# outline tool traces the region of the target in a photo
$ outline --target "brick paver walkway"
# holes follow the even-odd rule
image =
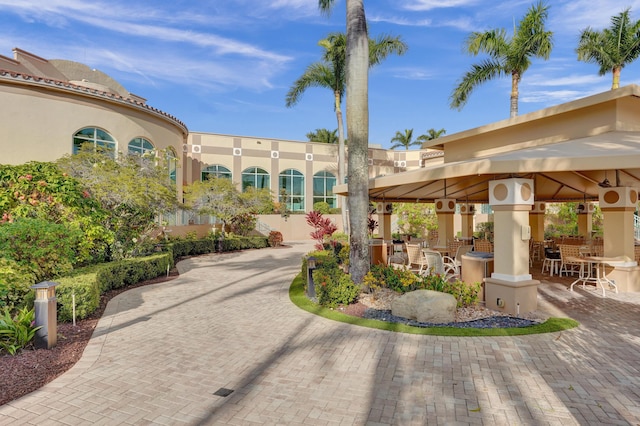
[[[67,373],[36,392],[0,408],[0,424],[67,425],[103,424],[168,425],[228,424],[233,425],[387,425],[464,424],[510,425],[640,424],[640,294],[623,294],[602,298],[592,291],[567,292],[565,284],[542,284],[539,299],[541,308],[582,321],[581,327],[560,333],[516,337],[462,338],[407,335],[369,329],[330,321],[300,310],[289,302],[288,287],[300,264],[301,256],[312,248],[307,242],[289,248],[256,250],[190,259],[180,264],[181,276],[170,282],[129,290],[111,301],[80,362]],[[215,395],[221,388],[234,391],[227,397]]]

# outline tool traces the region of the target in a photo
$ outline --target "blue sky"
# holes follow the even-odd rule
[[[179,118],[193,131],[306,141],[305,134],[318,128],[337,128],[330,90],[318,88],[309,89],[294,108],[285,108],[285,93],[310,63],[320,59],[321,50],[317,42],[331,32],[345,31],[345,0],[338,0],[330,17],[319,14],[316,0],[94,0],[0,0],[0,54],[11,57],[11,48],[18,47],[45,58],[76,60],[111,75],[131,92],[146,98],[149,104]],[[477,88],[462,111],[449,109],[449,97],[457,81],[473,62],[479,62],[483,57],[472,58],[462,51],[463,40],[470,32],[502,27],[510,31],[534,1],[442,0],[364,0],[371,37],[383,34],[400,35],[410,48],[404,56],[390,58],[370,71],[370,142],[388,147],[396,131],[413,128],[416,136],[433,128],[453,133],[508,118],[510,78],[501,78]],[[535,60],[520,84],[520,114],[611,89],[611,73],[600,78],[597,65],[577,62],[575,51],[580,30],[588,26],[598,30],[608,26],[612,16],[631,6],[633,19],[640,19],[640,0],[550,0],[548,26],[554,33],[554,49],[549,61]],[[622,70],[621,85],[640,84],[640,60]]]

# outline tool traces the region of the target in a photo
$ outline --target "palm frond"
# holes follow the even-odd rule
[[[296,104],[307,89],[311,87],[319,87],[328,88],[334,91],[336,83],[334,74],[331,66],[327,64],[319,62],[317,62],[308,66],[302,76],[297,80],[296,80],[287,93],[286,98],[286,106],[290,107]]]
[[[502,64],[496,61],[486,60],[478,64],[473,64],[471,70],[465,73],[450,97],[450,105],[452,108],[461,109],[466,103],[471,92],[479,85],[496,77],[503,75],[510,71],[505,70]]]

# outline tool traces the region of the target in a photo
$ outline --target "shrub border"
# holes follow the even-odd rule
[[[494,328],[488,329],[444,327],[417,327],[401,324],[350,316],[335,310],[321,307],[308,299],[304,293],[304,282],[300,274],[294,278],[289,289],[289,296],[292,302],[301,309],[314,314],[331,320],[364,327],[410,334],[463,337],[502,336],[512,336],[536,334],[559,332],[580,326],[578,322],[569,318],[550,318],[543,323],[527,327],[511,328]]]

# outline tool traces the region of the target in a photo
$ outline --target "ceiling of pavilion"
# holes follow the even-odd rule
[[[463,161],[444,163],[402,173],[371,179],[369,193],[372,201],[404,202],[431,202],[439,198],[451,198],[463,202],[488,203],[488,181],[513,177],[534,179],[535,200],[551,202],[597,200],[601,182],[607,179],[612,186],[616,186],[616,178],[620,186],[640,187],[640,132],[622,132],[618,131],[569,141],[533,147],[494,156]],[[336,194],[346,190],[346,184],[335,188]]]

